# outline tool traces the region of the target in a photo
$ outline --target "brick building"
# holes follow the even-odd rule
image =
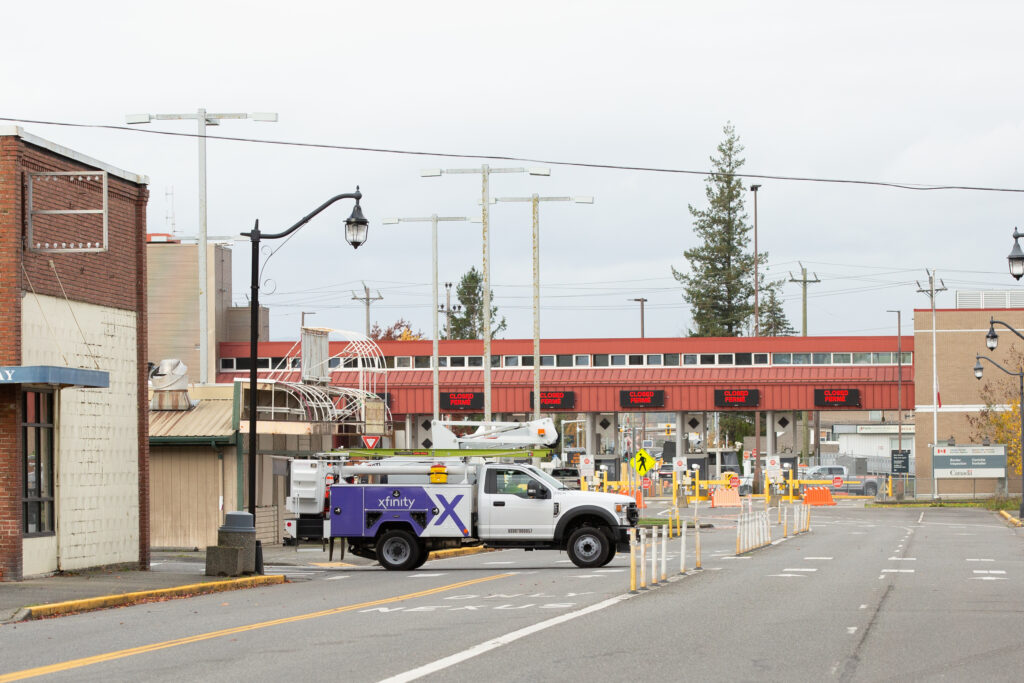
[[[0,580],[8,581],[65,570],[125,563],[149,564],[149,499],[146,388],[145,212],[148,197],[147,178],[123,171],[13,127],[0,127],[0,493]]]

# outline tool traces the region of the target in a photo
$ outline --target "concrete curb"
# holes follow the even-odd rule
[[[485,553],[494,551],[494,549],[481,546],[470,546],[472,547],[439,550],[429,553],[428,560],[433,560]]]
[[[1018,527],[1024,526],[1024,522],[1014,517],[1004,510],[1000,510],[999,513],[1002,516],[1009,522],[1015,526]]]
[[[267,575],[246,577],[222,581],[196,583],[174,587],[103,596],[28,607],[23,609],[15,616],[14,621],[56,616],[91,610],[129,605],[152,599],[182,597],[284,583],[286,579],[284,575]]]

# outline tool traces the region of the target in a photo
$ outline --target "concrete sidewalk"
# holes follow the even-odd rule
[[[205,551],[153,550],[149,571],[132,568],[104,568],[63,573],[47,577],[29,579],[18,582],[0,582],[0,624],[35,618],[58,616],[94,609],[123,606],[148,601],[191,596],[207,593],[279,584],[288,581],[288,573],[303,568],[330,566],[378,566],[375,561],[348,555],[340,561],[337,546],[332,561],[327,551],[318,544],[305,544],[299,547],[278,545],[263,548],[264,575],[230,578],[205,576]],[[430,560],[488,551],[482,547],[468,547],[459,549],[431,552]]]

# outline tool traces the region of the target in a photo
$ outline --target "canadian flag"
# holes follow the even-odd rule
[[[938,381],[936,381],[936,391],[937,407],[940,408],[942,407],[941,396]]]

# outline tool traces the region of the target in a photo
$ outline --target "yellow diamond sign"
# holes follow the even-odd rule
[[[639,449],[630,461],[630,464],[637,473],[642,476],[647,476],[656,467],[656,462],[654,458],[643,449]]]

